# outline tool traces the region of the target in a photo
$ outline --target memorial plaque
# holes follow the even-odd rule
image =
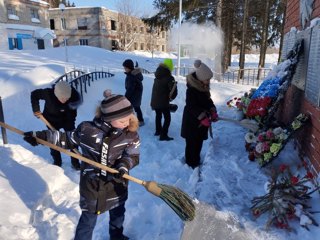
[[[319,106],[320,84],[320,25],[317,25],[313,27],[312,32],[310,46],[308,65],[307,71],[307,75],[305,93],[306,99],[310,100],[309,101],[317,106]]]
[[[283,47],[281,57],[281,61],[285,60],[288,58],[286,57],[288,53],[293,47],[296,40],[296,35],[297,35],[295,31],[288,32],[290,33],[285,34],[283,43]]]
[[[310,42],[312,30],[310,27],[309,29],[302,31],[298,33],[296,39],[303,39],[303,50],[300,55],[299,58],[298,64],[297,64],[295,73],[292,80],[292,84],[294,85],[298,88],[304,91],[305,89],[305,85],[307,73],[308,61],[309,54]]]

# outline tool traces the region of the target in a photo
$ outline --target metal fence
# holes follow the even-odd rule
[[[115,75],[109,72],[99,71],[95,71],[97,72],[92,72],[83,74],[75,77],[76,78],[71,78],[72,74],[67,73],[57,79],[56,82],[61,81],[66,81],[78,91],[79,91],[82,97],[84,92],[87,93],[87,87],[90,87],[91,83],[92,82],[99,79],[103,78],[107,78],[112,77]],[[74,72],[78,70],[74,70],[70,72]]]
[[[225,74],[220,74],[216,77],[218,81],[245,85],[256,85],[256,86],[260,85],[265,78],[271,70],[270,68],[247,68],[245,69],[238,69],[230,70],[224,73]],[[189,67],[180,67],[179,75],[181,76],[185,76],[193,72],[195,68]],[[173,71],[173,75],[177,75],[178,70],[176,67]]]

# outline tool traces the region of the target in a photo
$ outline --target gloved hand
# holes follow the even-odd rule
[[[210,119],[208,117],[204,117],[206,118],[203,118],[200,122],[201,125],[205,127],[210,127]]]
[[[120,167],[118,170],[117,168],[118,172],[119,173],[115,173],[113,178],[115,182],[119,183],[123,183],[121,184],[126,185],[126,181],[125,180],[123,177],[124,174],[128,174],[128,172],[126,168],[124,167]]]
[[[39,117],[43,114],[42,113],[41,111],[36,111],[38,112],[34,112],[34,116],[36,116],[37,118],[41,118]]]
[[[217,112],[212,111],[211,114],[211,120],[212,122],[216,122],[220,119],[218,119],[219,117],[217,113]]]
[[[36,139],[35,136],[36,135],[35,132],[31,131],[27,132],[22,133],[24,134],[24,138],[23,139],[31,145],[33,146],[37,146],[38,144]]]

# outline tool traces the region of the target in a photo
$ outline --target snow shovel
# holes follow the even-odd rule
[[[168,185],[163,184],[159,184],[154,181],[144,181],[124,173],[123,178],[132,181],[145,187],[146,190],[156,196],[159,197],[171,207],[180,218],[184,221],[192,221],[195,216],[195,206],[191,198],[185,193],[178,188]],[[48,142],[39,138],[35,137],[38,143],[44,145],[78,159],[96,167],[106,171],[113,174],[118,173],[118,171],[112,168],[103,165],[93,161],[79,154],[74,153]],[[0,121],[0,126],[23,136],[24,136],[24,132],[7,124]]]
[[[253,121],[248,119],[244,119],[240,121],[219,116],[219,120],[231,122],[239,125],[255,133],[256,132],[257,132],[259,128],[258,123],[254,122]]]
[[[45,124],[47,126],[52,130],[56,130],[51,124],[48,120],[47,122],[47,120],[42,114],[40,115],[39,116],[39,117]]]

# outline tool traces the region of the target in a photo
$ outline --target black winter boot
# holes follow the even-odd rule
[[[110,240],[129,240],[129,237],[126,236],[122,234],[121,236],[113,237],[110,238]]]
[[[170,141],[175,139],[171,137],[170,137],[167,135],[161,135],[159,139],[161,141]]]
[[[71,162],[72,168],[76,170],[80,170],[80,165],[79,160],[75,158],[71,158]]]

